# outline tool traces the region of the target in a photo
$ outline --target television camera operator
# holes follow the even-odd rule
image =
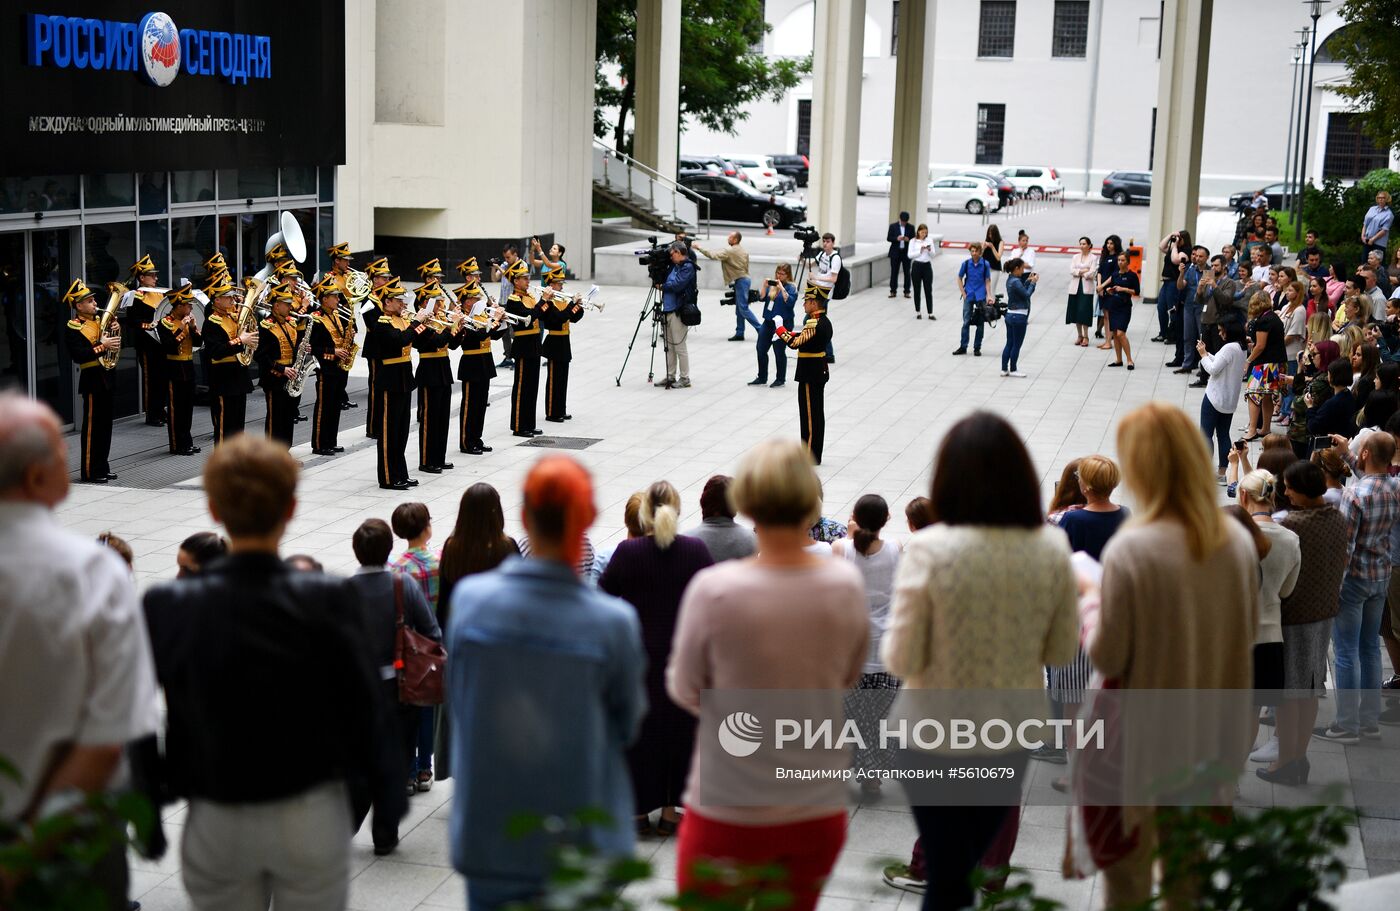
[[[661,310],[665,343],[666,376],[654,383],[663,388],[688,388],[690,384],[687,338],[689,326],[682,320],[681,311],[687,304],[693,307],[697,288],[696,266],[691,259],[693,255],[685,241],[677,240],[667,248],[671,266],[663,281],[654,285],[662,294]]]

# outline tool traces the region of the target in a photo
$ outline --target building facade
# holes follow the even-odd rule
[[[1115,170],[1152,171],[1158,80],[1161,0],[938,0],[936,8],[930,166],[933,176],[972,166],[1048,165],[1057,168],[1068,194],[1097,196],[1104,177]],[[1202,202],[1220,202],[1233,192],[1283,180],[1291,108],[1297,97],[1292,49],[1309,20],[1303,3],[1214,0],[1201,172]],[[1343,40],[1341,17],[1334,10],[1321,17],[1307,171],[1316,182],[1330,175],[1350,180],[1392,159],[1363,136],[1334,87],[1346,81],[1346,71],[1329,52],[1327,40]],[[891,158],[899,0],[865,0],[859,158],[870,163]],[[713,133],[698,125],[685,129],[681,144],[685,154],[806,152],[811,141],[811,79],[778,100],[755,103],[734,137]],[[772,29],[763,44],[767,55],[801,57],[811,52],[815,6],[812,0],[767,0],[764,13]]]
[[[289,5],[267,0],[165,0],[162,13],[133,2],[63,0],[57,3],[9,3],[4,20],[0,83],[6,102],[0,121],[6,140],[0,152],[0,384],[47,401],[67,423],[77,415],[77,374],[63,343],[63,327],[73,314],[61,299],[73,279],[83,277],[105,308],[108,282],[130,283],[129,267],[142,255],[151,255],[163,286],[205,279],[204,261],[221,251],[238,279],[262,268],[264,247],[283,210],[295,215],[308,247],[307,275],[325,266],[323,250],[335,238],[337,169],[345,160],[344,115],[338,90],[323,101],[320,86],[342,84],[343,50],[331,38],[339,29],[341,2],[318,0]],[[128,327],[116,374],[115,415],[133,415],[141,409],[135,351]]]

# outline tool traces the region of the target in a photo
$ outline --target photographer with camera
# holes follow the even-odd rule
[[[769,388],[778,388],[785,385],[787,360],[786,345],[781,339],[775,337],[779,319],[784,327],[792,327],[794,323],[794,309],[799,296],[793,280],[791,267],[784,263],[778,265],[772,279],[767,280],[761,293],[763,324],[759,331],[757,347],[758,375],[749,385],[759,386],[767,384],[768,364],[768,351],[771,346],[776,364],[776,378]]]
[[[517,263],[521,261],[518,246],[512,243],[503,246],[501,258],[490,259],[493,280],[500,281],[498,300],[504,303],[515,291],[514,282],[507,272]],[[515,362],[512,356],[514,328],[507,324],[503,338],[503,360],[497,365],[500,369],[514,367]]]
[[[669,246],[670,269],[664,281],[654,286],[662,292],[661,310],[665,343],[666,377],[655,382],[656,386],[664,388],[686,388],[690,386],[688,353],[686,340],[689,326],[682,320],[680,310],[689,302],[692,307],[697,291],[696,265],[689,260],[690,250],[683,241],[678,240]]]
[[[981,312],[990,294],[991,282],[991,270],[982,256],[983,244],[974,241],[969,246],[970,258],[962,263],[959,269],[957,279],[959,294],[963,301],[963,315],[959,348],[952,352],[953,356],[966,355],[970,327],[975,321],[976,328],[973,351],[974,355],[980,357],[985,328],[985,321]]]
[[[836,248],[836,238],[830,231],[821,235],[822,250],[813,257],[809,257],[809,271],[807,283],[824,291],[824,300],[823,313],[825,313],[834,288],[842,270],[842,259]],[[834,347],[828,339],[826,347],[826,363],[835,363]]]
[[[749,306],[751,281],[749,274],[749,255],[740,245],[743,236],[736,230],[727,236],[727,249],[716,253],[694,244],[693,249],[708,258],[720,262],[725,283],[732,289],[736,316],[735,334],[727,341],[743,341],[745,323],[752,325],[756,331],[761,331],[760,321],[753,316]]]
[[[1038,274],[1028,271],[1023,260],[1017,257],[1005,262],[1004,269],[1007,276],[1007,300],[1005,316],[1007,338],[1001,357],[1001,377],[1025,378],[1026,374],[1018,370],[1018,359],[1027,330],[1032,296],[1037,286]]]

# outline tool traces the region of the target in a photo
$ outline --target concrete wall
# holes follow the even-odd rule
[[[931,163],[935,174],[974,164],[977,103],[1007,104],[1004,164],[1047,164],[1057,168],[1071,193],[1085,191],[1097,196],[1103,177],[1115,169],[1148,170],[1157,78],[1158,0],[1092,0],[1088,57],[1071,59],[1051,57],[1052,0],[1021,0],[1018,5],[1013,59],[977,59],[980,0],[938,0],[937,9]],[[1295,30],[1309,23],[1302,3],[1281,2],[1265,16],[1256,0],[1216,0],[1202,163],[1201,195],[1206,201],[1282,179],[1292,76],[1290,48]],[[881,31],[878,41],[867,41],[860,132],[860,159],[876,160],[890,157],[895,69],[890,50],[893,0],[867,0],[867,31],[875,22]],[[797,100],[812,96],[806,83],[778,102],[758,102],[733,138],[693,126],[682,135],[683,154],[735,151],[790,152],[796,148]],[[774,30],[764,44],[769,53],[803,54],[802,34],[811,20],[810,0],[770,0],[765,9]],[[1316,172],[1320,174],[1326,110],[1344,110],[1342,99],[1321,87],[1327,78],[1344,78],[1343,67],[1319,64],[1311,140]],[[1100,20],[1098,79],[1091,76],[1095,20]],[[1323,38],[1340,23],[1334,11],[1319,22]]]
[[[570,269],[581,276],[588,273],[591,221],[590,169],[596,0],[523,0],[505,4],[474,0],[348,0],[347,46],[366,49],[351,65],[347,163],[338,174],[338,231],[358,250],[375,249],[405,258],[391,263],[402,272],[433,256],[496,255],[501,244],[537,235],[566,244]]]

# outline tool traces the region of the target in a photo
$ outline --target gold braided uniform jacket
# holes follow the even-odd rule
[[[110,374],[114,373],[103,368],[98,359],[102,353],[100,321],[96,318],[79,317],[68,322],[64,329],[65,347],[74,364],[80,369],[78,392],[84,394],[106,390],[113,387]]]
[[[354,325],[352,321],[344,320],[335,312],[329,313],[322,311],[316,317],[311,326],[311,349],[322,371],[337,368],[348,372],[349,362],[338,359],[335,354],[335,348],[351,349],[354,344]]]
[[[293,321],[282,322],[269,318],[260,323],[259,342],[255,357],[260,369],[260,384],[263,389],[283,389],[287,381],[285,369],[292,364],[301,335]]]
[[[375,392],[410,392],[415,388],[411,353],[414,340],[422,326],[400,315],[381,315],[369,328],[367,344],[372,344],[380,361],[375,373]]]
[[[193,382],[195,378],[193,359],[193,349],[202,344],[202,337],[192,321],[186,324],[167,318],[161,320],[157,327],[169,377],[180,381]]]
[[[234,343],[238,335],[237,315],[225,315],[216,312],[207,318],[202,331],[204,346],[203,350],[206,366],[206,376],[211,395],[245,395],[252,392],[253,386],[248,368],[237,362],[237,357],[243,350],[242,346]]]
[[[802,332],[788,341],[788,346],[798,351],[798,358],[794,373],[794,379],[799,382],[824,382],[830,377],[825,357],[825,350],[832,337],[832,326],[824,311],[818,317],[806,319]]]
[[[569,299],[555,299],[543,301],[539,306],[539,321],[549,332],[542,345],[542,354],[546,359],[565,362],[571,361],[570,325],[582,319],[584,315],[583,307]]]

